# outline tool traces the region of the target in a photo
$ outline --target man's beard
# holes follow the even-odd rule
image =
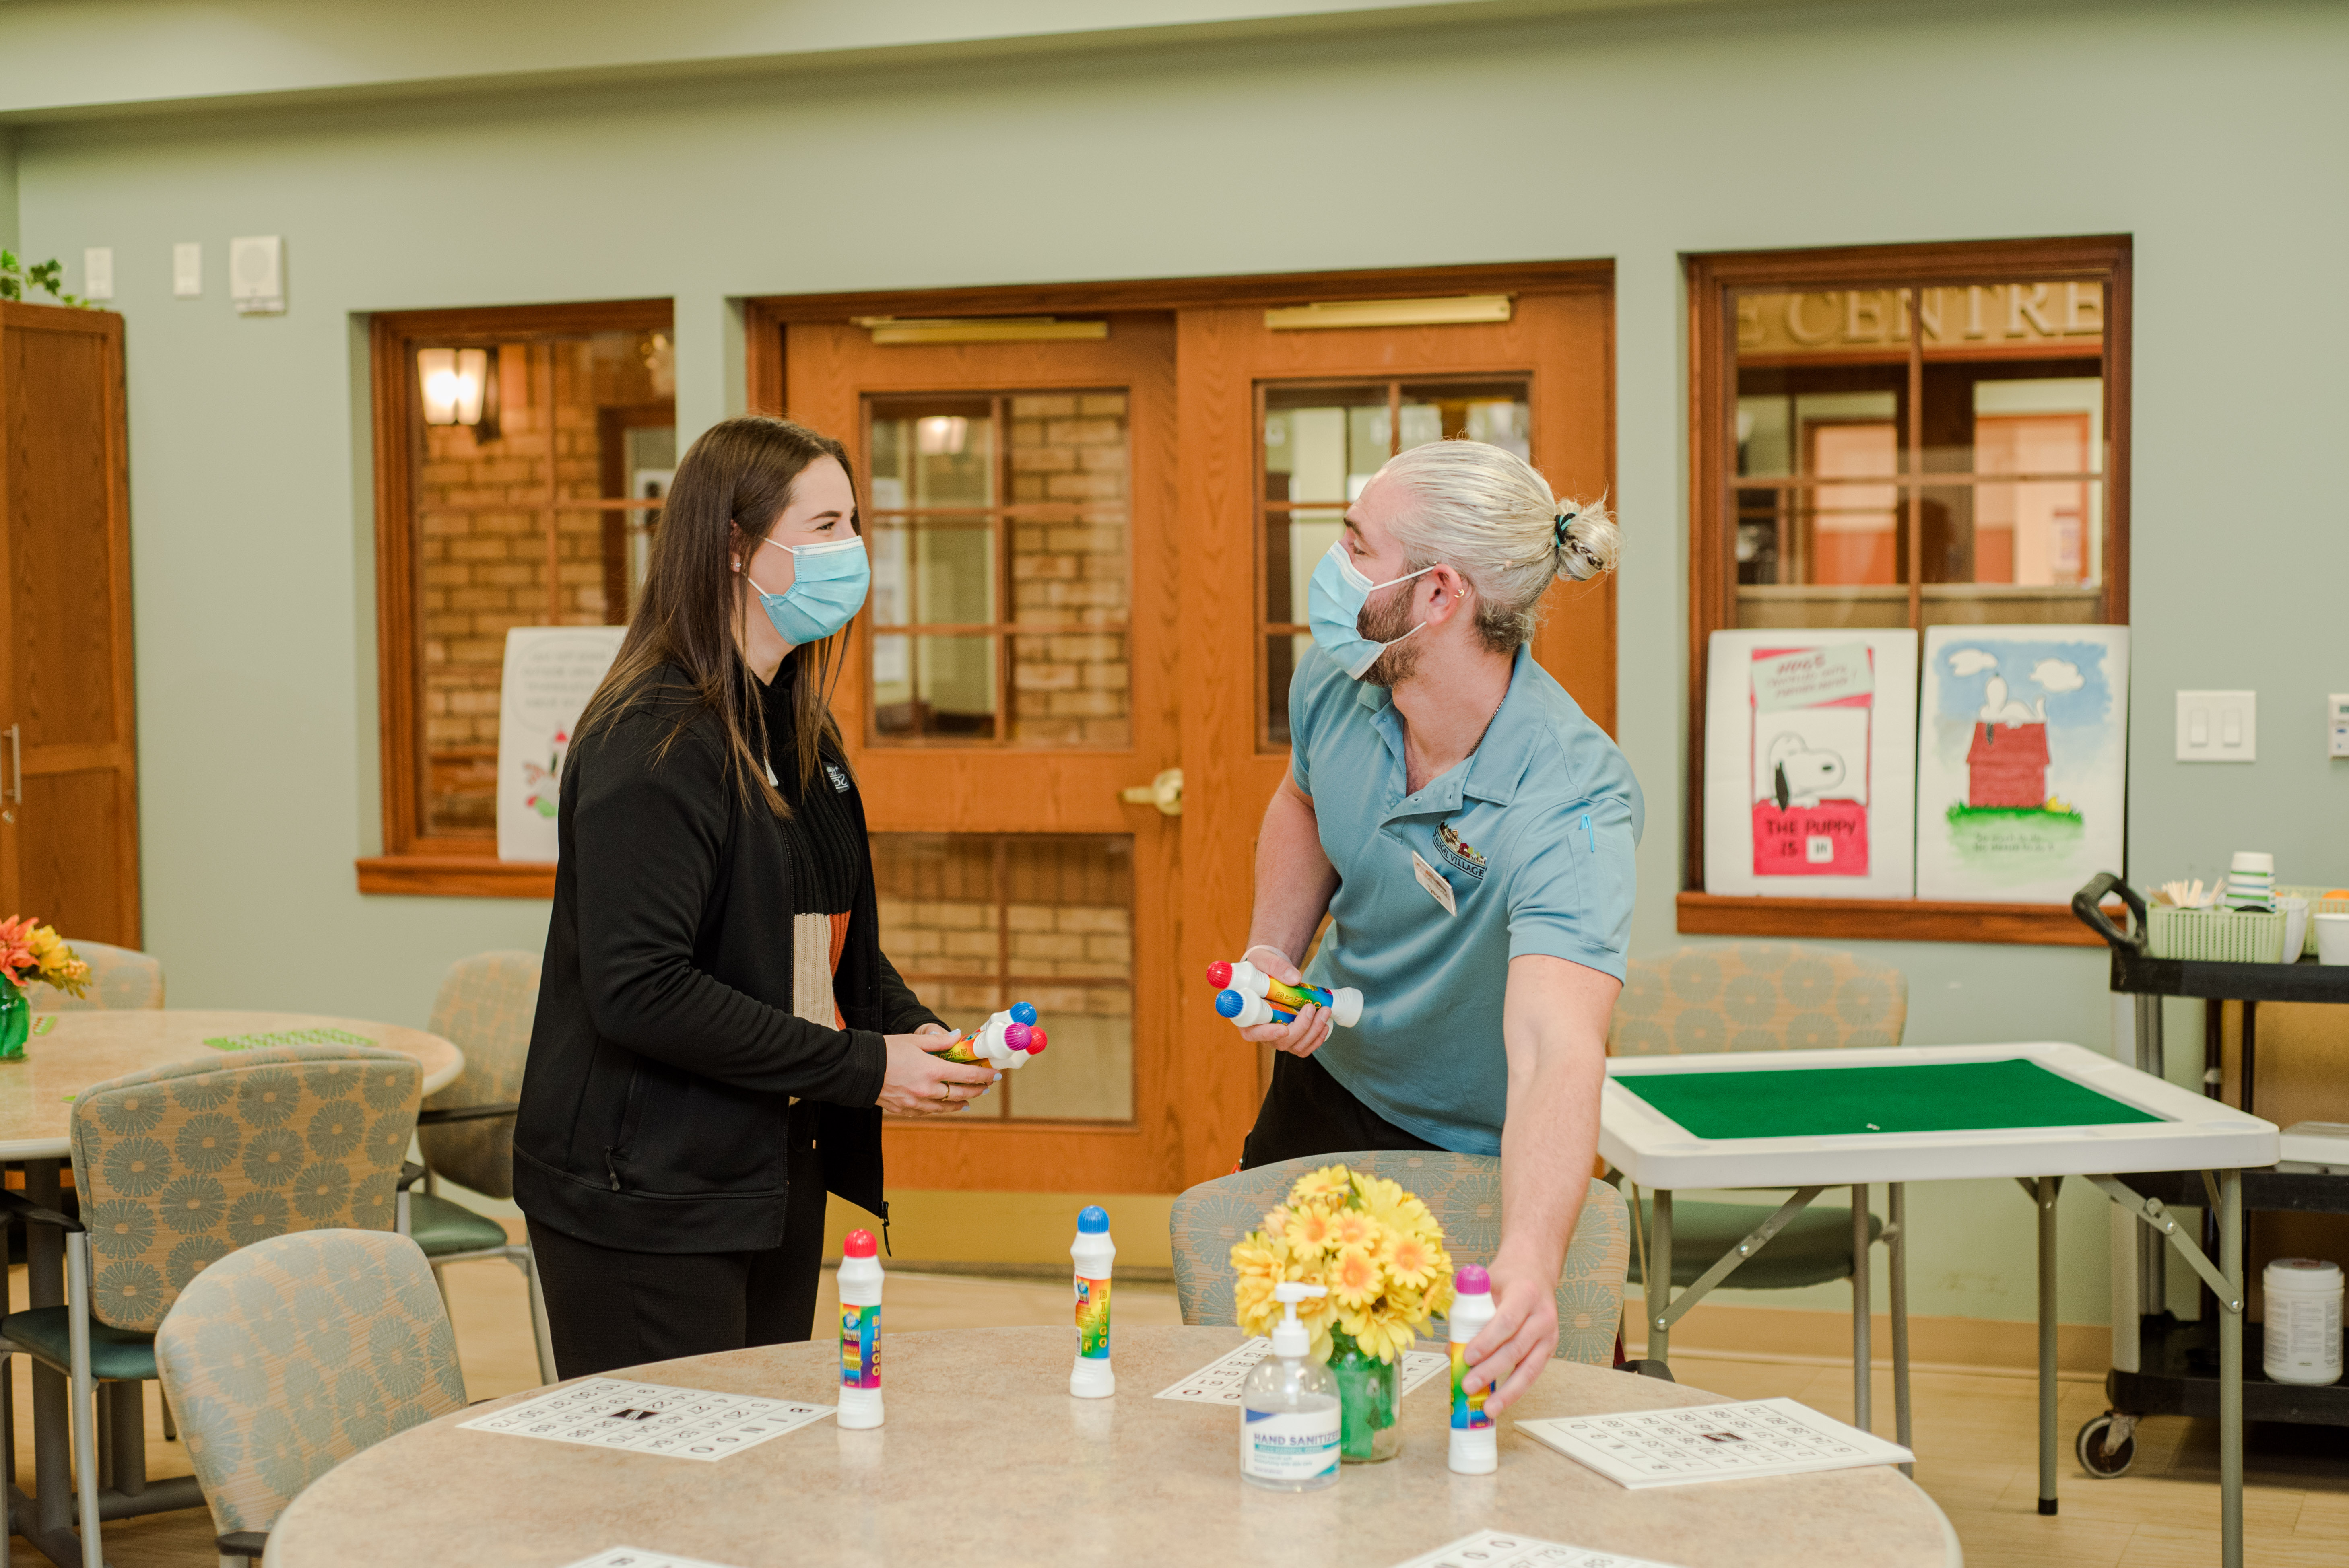
[[[1392,645],[1384,648],[1361,678],[1370,683],[1391,687],[1402,684],[1415,673],[1419,652],[1417,641],[1397,642],[1412,633],[1410,593],[1390,596],[1383,604],[1367,604],[1358,618],[1358,632],[1368,639]]]

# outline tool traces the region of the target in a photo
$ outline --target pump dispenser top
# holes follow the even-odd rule
[[[1311,1349],[1311,1336],[1297,1315],[1297,1305],[1299,1301],[1325,1296],[1328,1287],[1294,1282],[1286,1282],[1274,1286],[1274,1298],[1285,1307],[1285,1316],[1276,1326],[1270,1337],[1272,1354],[1285,1359],[1293,1359],[1306,1356]]]

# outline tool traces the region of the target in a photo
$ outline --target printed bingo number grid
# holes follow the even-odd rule
[[[595,1377],[459,1424],[461,1428],[585,1445],[713,1461],[792,1431],[833,1413],[833,1407]]]
[[[1237,1406],[1241,1400],[1242,1386],[1248,1372],[1270,1352],[1270,1340],[1257,1336],[1154,1396],[1164,1399]],[[1449,1372],[1448,1354],[1414,1350],[1403,1351],[1398,1398],[1435,1377]]]
[[[1650,1561],[1486,1530],[1402,1563],[1397,1568],[1667,1568]]]
[[[1767,1477],[1913,1461],[1911,1451],[1816,1412],[1787,1398],[1702,1407],[1518,1421],[1516,1428],[1626,1488],[1668,1486],[1711,1480]]]
[[[719,1564],[670,1553],[624,1546],[615,1547],[569,1564],[565,1568],[724,1568]]]

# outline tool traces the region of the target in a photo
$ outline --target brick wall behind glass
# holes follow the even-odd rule
[[[1011,739],[1026,744],[1123,746],[1131,742],[1131,679],[1123,634],[1092,628],[1123,627],[1129,619],[1127,396],[1109,392],[1016,397],[1011,399],[1011,502],[1016,505],[1047,502],[1084,507],[1082,515],[1061,521],[1021,520],[1013,526],[1013,620],[1021,625],[1063,628],[1053,635],[1023,635],[1014,639]]]
[[[515,625],[605,624],[603,514],[593,511],[554,511],[558,597],[551,609],[547,589],[550,436],[556,500],[595,500],[602,491],[599,408],[657,401],[650,373],[634,334],[608,334],[586,341],[503,346],[499,354],[500,435],[483,441],[464,426],[426,427],[416,487],[419,549],[418,620],[422,671],[423,747],[427,757],[427,831],[493,831],[495,765],[504,636]]]

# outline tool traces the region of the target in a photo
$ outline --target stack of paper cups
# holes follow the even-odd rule
[[[2233,855],[2224,902],[2230,908],[2267,912],[2273,910],[2273,856],[2268,852],[2239,851]]]
[[[2344,1271],[2334,1263],[2307,1258],[2280,1258],[2267,1264],[2262,1279],[2265,1300],[2263,1365],[2267,1377],[2273,1382],[2301,1385],[2331,1385],[2343,1376]]]

